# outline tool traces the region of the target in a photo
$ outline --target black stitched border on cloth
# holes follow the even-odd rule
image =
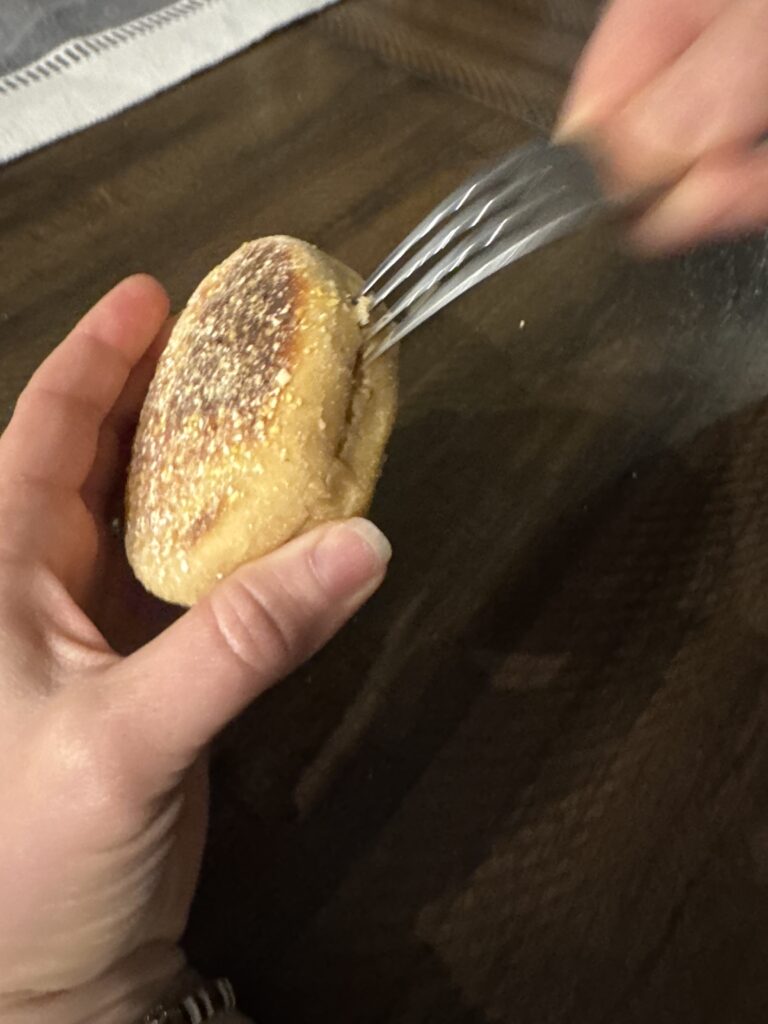
[[[56,8],[51,15],[34,7],[25,13],[22,8],[12,8],[0,14],[0,32],[6,41],[4,53],[0,48],[0,95],[35,83],[52,75],[56,75],[102,51],[111,49],[198,12],[218,0],[178,0],[171,4],[151,3],[146,0],[127,0],[118,7],[110,3],[101,10],[95,5],[82,3],[77,7]],[[73,26],[78,24],[85,27],[78,33]],[[3,18],[8,23],[3,33]],[[139,12],[135,18],[131,12]]]

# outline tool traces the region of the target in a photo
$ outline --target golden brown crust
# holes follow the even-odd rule
[[[187,478],[191,467],[203,471],[209,456],[232,442],[264,440],[279,395],[295,359],[296,322],[305,293],[292,249],[277,239],[268,238],[245,244],[209,274],[196,290],[179,319],[157,371],[144,406],[138,440],[134,447],[132,471],[132,507],[151,521],[153,556],[160,561],[168,557],[170,547],[188,546],[205,533],[222,510],[230,493],[211,491],[206,502],[182,500],[194,487]],[[158,529],[162,510],[177,505],[172,530]],[[142,532],[142,524],[134,520],[134,531]]]
[[[379,360],[363,371],[358,360],[362,338],[353,302],[361,281],[352,271],[306,244],[281,236],[247,243],[210,274],[197,289],[174,330],[147,396],[136,438],[127,494],[127,552],[138,577],[157,595],[185,605],[193,602],[224,574],[326,518],[364,513],[371,496],[396,407],[395,359]]]

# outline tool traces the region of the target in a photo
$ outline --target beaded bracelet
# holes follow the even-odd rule
[[[173,1006],[159,1005],[142,1018],[140,1024],[201,1024],[214,1018],[220,1014],[236,1009],[236,998],[231,984],[227,979],[221,978],[200,986]]]

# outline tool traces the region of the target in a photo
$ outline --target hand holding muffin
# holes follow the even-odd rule
[[[116,588],[123,542],[111,534],[109,497],[124,480],[118,453],[130,436],[163,339],[169,302],[157,282],[138,276],[119,285],[86,316],[33,376],[0,443],[0,704],[0,747],[9,770],[0,779],[0,1019],[9,1024],[81,1023],[131,1024],[175,988],[185,965],[178,944],[196,881],[206,821],[205,746],[228,720],[327,640],[382,582],[389,545],[367,520],[322,525],[259,560],[240,567],[165,632],[128,657],[120,657],[105,638],[131,608],[104,598]]]

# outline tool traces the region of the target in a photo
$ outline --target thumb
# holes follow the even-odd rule
[[[220,729],[256,697],[324,645],[381,584],[392,551],[387,540],[373,524],[361,518],[320,527],[254,563],[241,568],[155,640],[114,668],[124,678],[110,689],[119,702],[126,727],[152,751],[162,752],[172,771],[186,766]]]

